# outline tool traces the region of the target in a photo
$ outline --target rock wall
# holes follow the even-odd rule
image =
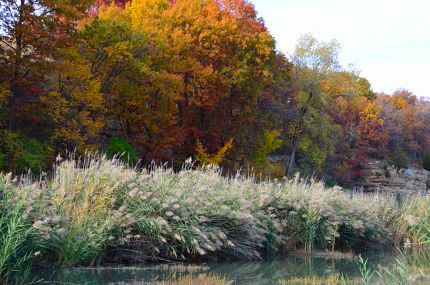
[[[430,191],[428,183],[430,179],[430,172],[420,168],[412,167],[405,170],[397,171],[393,166],[389,165],[385,161],[373,160],[366,165],[363,170],[363,179],[358,186],[363,188],[364,191],[369,192],[378,192],[401,193],[422,193]]]

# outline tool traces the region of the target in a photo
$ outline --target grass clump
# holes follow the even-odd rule
[[[281,251],[348,250],[362,250],[372,243],[425,245],[430,242],[429,212],[429,198],[419,197],[413,198],[401,208],[397,207],[394,199],[379,195],[347,194],[337,187],[328,189],[320,182],[295,178],[291,180],[257,182],[251,178],[238,175],[234,177],[224,177],[218,168],[210,166],[196,169],[188,164],[179,173],[159,166],[141,170],[130,167],[119,159],[88,155],[82,159],[69,158],[58,162],[51,176],[35,180],[27,176],[14,179],[7,178],[1,187],[3,205],[9,205],[8,197],[20,198],[13,208],[5,207],[2,211],[5,222],[1,222],[5,232],[15,229],[8,221],[16,219],[22,226],[18,227],[25,238],[17,246],[17,252],[32,253],[41,244],[41,260],[64,266],[93,265],[109,261],[120,263],[174,260],[197,260],[211,258],[227,257],[247,259],[262,259],[266,254]],[[24,260],[30,260],[30,256],[23,255]]]
[[[407,200],[399,210],[395,219],[393,227],[396,240],[407,248],[413,247],[416,248],[428,248],[430,244],[430,196],[412,196]]]
[[[19,196],[15,196],[13,192],[8,190],[10,176],[4,177],[0,177],[0,242],[0,283],[5,284],[27,284],[28,278],[34,258],[39,254],[39,239],[37,232],[25,218],[24,214],[25,208],[25,203]]]
[[[127,168],[119,161],[102,159],[87,155],[83,161],[70,159],[62,162],[56,166],[52,177],[39,184],[26,184],[19,186],[28,196],[28,216],[32,218],[33,227],[37,229],[45,241],[47,257],[59,264],[64,266],[91,265],[98,264],[113,233],[121,232],[126,219],[132,219],[120,205],[120,198],[130,180],[135,177],[135,171]]]

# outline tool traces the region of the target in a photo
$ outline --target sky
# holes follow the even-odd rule
[[[300,35],[310,33],[320,41],[339,40],[341,47],[339,59],[342,65],[354,64],[356,69],[361,70],[361,75],[370,81],[375,92],[391,93],[401,87],[409,90],[419,97],[423,96],[430,97],[430,1],[426,0],[283,0],[252,0],[260,17],[264,18],[266,25],[277,42],[277,49],[287,54],[292,53]]]

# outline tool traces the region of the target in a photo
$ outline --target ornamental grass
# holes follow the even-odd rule
[[[326,250],[358,251],[363,250],[374,244],[393,246],[426,247],[430,240],[429,197],[413,197],[400,208],[392,198],[382,195],[369,195],[348,193],[338,187],[327,189],[322,182],[296,177],[290,180],[260,181],[239,174],[229,177],[223,176],[219,168],[212,166],[197,168],[188,162],[179,173],[168,168],[154,166],[144,169],[130,167],[117,158],[109,159],[101,155],[88,155],[80,160],[72,156],[57,162],[52,173],[35,179],[29,175],[14,177],[10,175],[0,175],[0,224],[3,234],[0,240],[0,277],[13,279],[14,272],[27,270],[33,260],[64,266],[96,265],[102,263],[138,263],[154,261],[196,261],[211,258],[261,259],[267,254],[279,252]]]

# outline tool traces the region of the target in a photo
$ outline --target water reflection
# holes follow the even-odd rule
[[[82,284],[153,284],[158,281],[169,280],[173,280],[185,275],[190,274],[196,275],[203,274],[214,274],[218,276],[222,276],[236,284],[277,284],[279,280],[283,279],[319,276],[324,276],[332,274],[345,274],[351,277],[358,277],[360,274],[359,267],[353,258],[340,258],[334,259],[325,257],[297,256],[292,255],[281,258],[273,258],[265,261],[257,262],[215,262],[198,265],[161,265],[144,267],[112,268],[94,268],[66,269],[46,270],[37,274],[37,278],[43,278],[45,283]],[[370,264],[374,266],[378,265],[385,266],[393,262],[394,256],[390,254],[366,254]]]

